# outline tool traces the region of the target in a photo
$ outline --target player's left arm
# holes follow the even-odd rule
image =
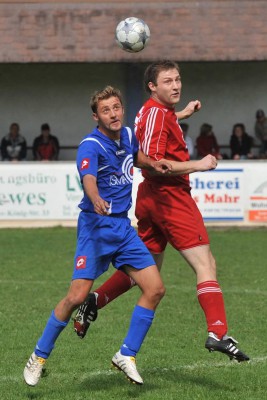
[[[159,161],[156,161],[152,159],[147,156],[140,150],[135,154],[134,161],[134,166],[143,169],[147,169],[154,172],[161,174],[168,173],[166,172],[171,171],[172,167],[171,163],[168,161],[164,159]]]
[[[175,113],[178,119],[179,120],[186,119],[190,117],[193,113],[198,112],[201,108],[201,102],[198,100],[193,100],[195,101],[190,101],[184,109]]]

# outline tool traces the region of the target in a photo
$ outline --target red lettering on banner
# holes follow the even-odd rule
[[[227,194],[225,194],[220,196],[213,194],[205,194],[204,197],[204,202],[207,203],[236,203],[240,200],[240,196],[231,196]]]

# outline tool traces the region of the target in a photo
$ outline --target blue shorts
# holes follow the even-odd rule
[[[143,269],[156,263],[144,244],[138,236],[135,230],[131,225],[129,218],[125,217],[102,216],[97,214],[81,211],[78,219],[77,236],[77,244],[74,262],[74,270],[72,279],[95,279],[108,270],[110,262],[114,267],[118,269],[125,265],[129,265],[136,269]]]

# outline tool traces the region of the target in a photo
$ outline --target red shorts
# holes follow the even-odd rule
[[[209,238],[200,212],[190,193],[190,188],[154,185],[144,180],[139,186],[137,196],[135,213],[138,221],[138,234],[149,250],[154,253],[161,253],[166,247],[169,242],[173,247],[179,251],[202,245],[209,244]]]

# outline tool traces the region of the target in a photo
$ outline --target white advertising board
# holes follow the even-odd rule
[[[61,162],[45,163],[31,162],[11,163],[1,162],[0,167],[0,220],[76,220],[79,212],[78,205],[82,197],[82,191],[76,167],[75,162]],[[212,171],[190,174],[190,181],[193,196],[203,216],[205,221],[241,221],[255,223],[267,223],[267,162],[262,161],[232,162],[220,162],[218,168]],[[133,204],[128,216],[134,221],[134,212],[136,195],[138,186],[142,179],[140,170],[134,169]]]
[[[77,218],[79,211],[78,204],[82,197],[82,191],[75,163],[22,163],[1,163],[0,168],[0,219],[5,220],[33,219],[37,220],[50,219],[56,220],[64,219],[68,220]]]

